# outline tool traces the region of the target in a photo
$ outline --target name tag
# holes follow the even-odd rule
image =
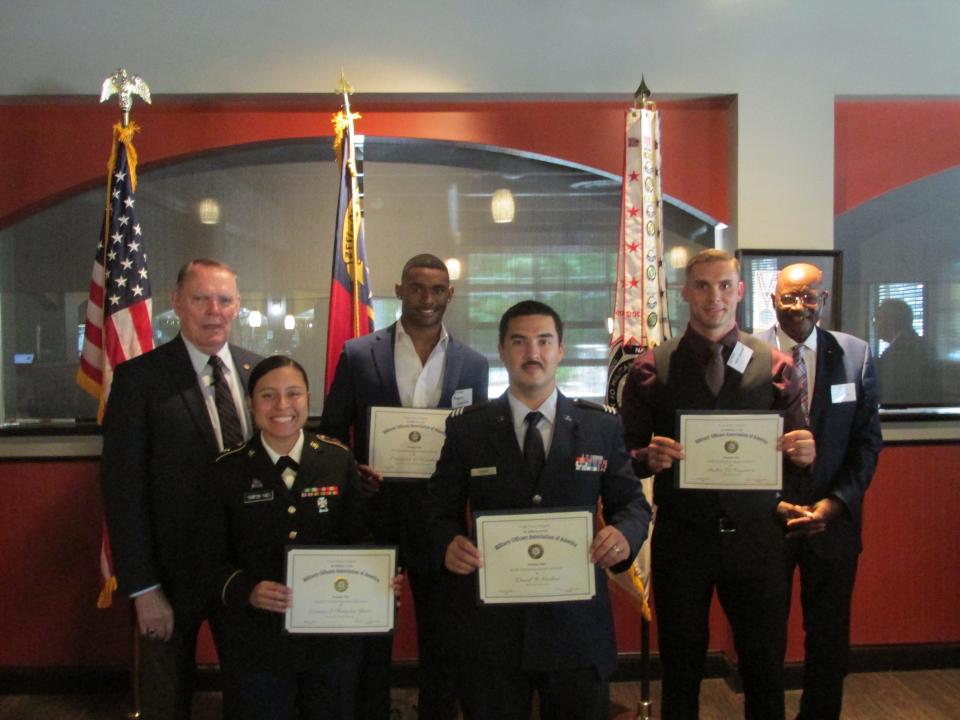
[[[831,386],[832,403],[855,402],[857,398],[856,393],[856,388],[855,383],[850,383],[836,384]]]
[[[608,462],[606,458],[600,455],[581,455],[576,457],[575,462],[575,470],[587,472],[604,472],[607,468]]]
[[[473,401],[472,392],[472,388],[466,388],[462,389],[458,389],[453,393],[451,401],[451,407],[454,409],[471,405]]]
[[[244,493],[243,500],[244,504],[251,504],[255,503],[268,502],[274,499],[274,490],[260,490],[258,491],[249,491]]]
[[[753,351],[742,343],[738,342],[731,353],[727,363],[732,368],[742,374],[745,370],[752,356]]]
[[[470,473],[471,477],[477,477],[494,476],[497,474],[497,470],[495,466],[490,467],[471,468]]]

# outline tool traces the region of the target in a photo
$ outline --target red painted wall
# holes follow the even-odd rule
[[[486,144],[548,155],[618,174],[622,173],[624,103],[568,102],[431,103],[368,101],[357,95],[353,103],[363,116],[357,123],[357,131],[371,136],[412,137]],[[23,101],[0,102],[0,229],[68,195],[103,182],[117,108],[97,105],[93,100],[58,100],[39,102]],[[133,119],[143,128],[136,140],[142,175],[155,165],[207,150],[264,141],[332,135],[330,116],[337,108],[335,99],[254,99],[185,101],[156,97],[153,106],[137,105]],[[665,192],[723,222],[729,222],[728,173],[730,98],[661,103]]]
[[[835,216],[898,187],[953,167],[960,163],[960,100],[906,99],[900,100],[892,99],[874,100],[837,100],[835,107]]]
[[[0,595],[0,667],[91,666],[124,664],[129,658],[128,606],[122,599],[107,611],[96,610],[100,514],[97,461],[0,461]],[[854,598],[852,638],[855,645],[960,642],[960,566],[953,552],[959,528],[955,509],[960,503],[960,445],[896,446],[885,449],[864,509],[864,550]],[[639,649],[639,625],[635,611],[620,599],[614,606],[620,651],[633,653]],[[411,602],[407,596],[401,607],[395,646],[399,660],[413,658],[415,645]],[[714,607],[710,648],[728,651],[730,643],[728,627]],[[802,652],[799,611],[795,608],[791,618],[788,660],[800,660]],[[203,663],[215,660],[209,641],[199,654]]]

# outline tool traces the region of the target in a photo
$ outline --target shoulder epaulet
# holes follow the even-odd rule
[[[215,460],[215,462],[218,462],[225,458],[238,453],[246,448],[248,443],[245,442],[238,445],[225,449],[219,454]]]
[[[482,401],[465,406],[461,406],[452,410],[449,417],[457,417],[468,414],[487,406],[489,404],[489,400],[485,401]]]
[[[310,444],[316,449],[316,445],[313,444],[317,441],[336,446],[349,452],[351,452],[350,448],[340,440],[336,438],[317,433],[313,438],[314,442]]]
[[[616,415],[618,414],[617,410],[611,406],[577,398],[572,400],[575,405],[582,408],[605,412],[609,414]]]

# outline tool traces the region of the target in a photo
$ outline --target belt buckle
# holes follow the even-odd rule
[[[724,517],[720,517],[718,521],[718,526],[720,534],[731,534],[736,532],[736,527],[734,523],[728,518]]]

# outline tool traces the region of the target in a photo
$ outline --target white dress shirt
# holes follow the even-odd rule
[[[442,324],[439,339],[425,363],[421,362],[412,339],[403,328],[402,319],[396,323],[396,339],[394,349],[394,358],[397,384],[402,407],[423,408],[437,408],[442,394],[446,352],[450,337]]]
[[[302,456],[302,452],[304,444],[304,434],[301,429],[298,439],[289,452],[284,454],[299,465]],[[292,467],[286,467],[281,476],[287,488],[291,490],[297,473]],[[265,438],[261,435],[262,444],[274,466],[282,455],[273,449],[269,444]]]
[[[511,411],[512,420],[519,448],[523,449],[526,430],[526,415],[532,411],[539,411],[542,415],[537,425],[543,440],[545,457],[549,456],[555,422],[558,392],[555,387],[550,396],[537,408],[530,408],[508,390],[507,396]]]

